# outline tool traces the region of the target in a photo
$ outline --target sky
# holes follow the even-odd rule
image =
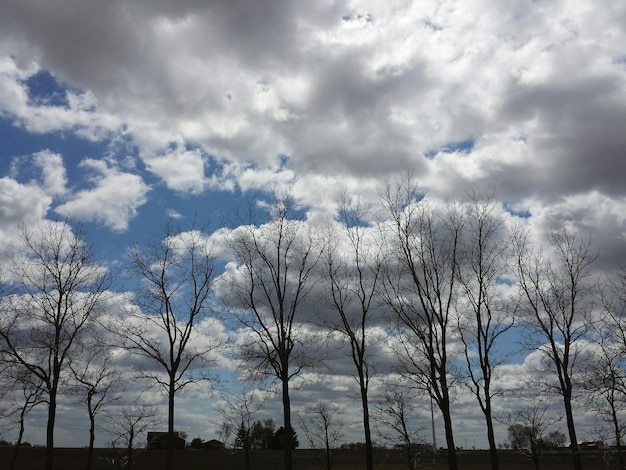
[[[537,242],[557,226],[589,236],[600,255],[594,267],[607,273],[626,261],[626,3],[612,0],[412,1],[323,0],[318,2],[218,0],[144,0],[93,2],[82,0],[4,0],[0,6],[0,244],[4,250],[21,222],[30,227],[45,219],[64,219],[84,227],[99,257],[112,265],[123,263],[125,248],[158,234],[167,220],[203,222],[209,232],[235,224],[237,208],[272,189],[290,188],[313,222],[334,215],[334,203],[341,189],[373,202],[385,181],[412,172],[424,192],[441,200],[458,198],[474,190],[492,192],[508,213],[522,218]],[[215,411],[215,397],[202,390],[190,390],[179,400],[177,427],[205,439],[214,438],[220,418]],[[468,397],[457,398],[458,445],[487,445],[477,406]],[[303,406],[316,386],[318,397],[350,396],[354,380],[340,373],[326,376],[327,383],[304,384],[294,395],[294,406]],[[76,405],[66,403],[59,417],[58,445],[84,445],[86,424]],[[532,353],[506,368],[506,380],[519,380],[521,369],[537,358]],[[26,434],[32,442],[44,442],[43,425],[33,417]],[[280,421],[279,400],[268,401],[262,412]],[[347,427],[346,441],[362,440],[358,423]]]

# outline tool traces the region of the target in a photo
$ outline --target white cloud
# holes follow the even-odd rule
[[[100,161],[92,159],[86,159],[80,164],[92,174],[90,178],[93,188],[80,190],[71,196],[68,201],[61,204],[54,209],[57,213],[80,220],[95,221],[109,226],[112,230],[119,231],[126,230],[130,221],[136,216],[138,208],[146,202],[146,196],[150,189],[143,181],[139,175],[123,172],[114,166],[109,166],[106,161]]]
[[[171,190],[196,194],[201,193],[205,187],[205,163],[206,157],[203,156],[200,150],[187,150],[178,148],[170,152],[157,156],[143,157],[148,170],[160,177]]]
[[[462,191],[470,185],[494,186],[511,196],[530,191],[544,197],[557,191],[576,191],[601,184],[609,191],[622,191],[614,164],[624,143],[626,84],[623,52],[616,46],[625,40],[621,21],[626,17],[625,8],[614,2],[600,9],[590,2],[578,2],[575,9],[560,1],[542,4],[521,0],[504,7],[497,2],[395,2],[382,5],[367,1],[335,2],[311,5],[269,0],[258,5],[214,4],[201,9],[193,2],[181,2],[175,11],[164,4],[139,3],[124,9],[118,1],[92,8],[77,5],[69,17],[54,15],[62,0],[39,7],[36,16],[29,6],[13,2],[7,10],[5,38],[20,36],[24,42],[16,61],[29,57],[56,72],[59,77],[87,91],[71,107],[71,119],[60,110],[39,109],[32,125],[42,129],[55,120],[64,129],[72,121],[92,130],[83,111],[96,107],[106,129],[124,121],[135,141],[145,151],[146,163],[171,189],[196,193],[231,180],[212,181],[198,151],[167,151],[172,142],[196,145],[220,162],[228,160],[264,171],[275,171],[282,155],[290,155],[290,167],[301,178],[325,178],[329,188],[333,178],[382,178],[413,168],[428,189],[447,194]],[[440,154],[429,162],[422,155],[470,138],[476,145],[467,155]],[[16,115],[27,115],[24,89],[13,92]],[[14,88],[19,71],[11,60],[11,68],[7,90]],[[82,45],[68,55],[66,42]],[[58,38],[50,33],[62,29],[68,37]],[[41,7],[50,19],[41,23]],[[99,32],[98,41],[92,40],[93,30]]]
[[[167,216],[172,219],[176,220],[184,218],[184,215],[177,211],[172,209],[168,209],[170,210],[167,210]]]
[[[61,196],[66,192],[67,176],[62,156],[45,150],[37,153],[33,156],[36,164],[41,168],[42,178],[42,186],[44,191],[52,196]]]
[[[64,164],[62,156],[47,150],[43,150],[32,155],[13,159],[11,167],[11,177],[0,177],[0,232],[2,240],[0,244],[0,250],[4,250],[15,238],[18,226],[23,224],[27,227],[31,227],[44,220],[55,198],[65,193],[67,180]],[[33,164],[34,168],[29,165]]]
[[[0,180],[0,240],[0,252],[4,252],[10,242],[15,241],[15,237],[17,228],[20,224],[31,226],[44,218],[52,202],[52,198],[38,187],[21,184],[15,180],[7,177],[2,177]]]
[[[35,65],[31,63],[28,69],[20,69],[12,58],[6,57],[0,57],[0,107],[3,115],[8,113],[16,115],[20,115],[28,100],[28,95],[27,91],[21,82],[36,72],[37,69]]]
[[[30,99],[26,81],[40,71],[37,65],[30,63],[26,69],[19,68],[16,60],[0,56],[0,84],[2,84],[0,94],[0,114],[8,117],[13,120],[16,125],[20,125],[30,132],[35,133],[45,133],[67,131],[71,131],[88,140],[100,140],[119,127],[121,122],[118,118],[110,114],[97,112],[97,101],[93,93],[87,91],[81,94],[71,91],[66,92],[67,106],[32,103]]]

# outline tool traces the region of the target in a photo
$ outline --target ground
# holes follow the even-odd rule
[[[245,457],[242,452],[222,451],[186,450],[175,452],[175,470],[246,470]],[[87,449],[55,449],[55,470],[85,470]],[[618,470],[618,465],[612,451],[596,451],[583,453],[583,469],[588,470]],[[251,453],[250,470],[280,470],[282,466],[282,453],[278,451],[257,450]],[[133,470],[158,470],[165,467],[165,451],[155,450],[139,450],[134,460]],[[363,452],[358,450],[337,450],[332,470],[359,470],[365,468]],[[294,470],[323,470],[323,452],[311,450],[295,450],[294,455]],[[485,451],[460,451],[458,455],[459,470],[483,470],[489,468],[489,454]],[[16,470],[38,470],[43,468],[45,448],[22,448],[19,454]],[[406,470],[407,466],[401,453],[394,451],[377,450],[375,454],[375,470]],[[501,469],[506,470],[534,470],[532,462],[526,457],[512,451],[502,451],[500,455]],[[121,468],[117,450],[112,449],[96,449],[96,457],[92,470],[116,470]],[[570,455],[566,451],[543,455],[540,470],[569,470],[572,466]],[[445,454],[434,456],[423,456],[417,469],[432,470],[442,470],[447,469]],[[0,447],[0,470],[9,470],[13,447]]]

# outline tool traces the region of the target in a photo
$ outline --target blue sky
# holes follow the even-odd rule
[[[290,187],[314,223],[333,215],[335,199],[343,189],[373,203],[383,182],[413,171],[423,191],[436,200],[454,199],[474,190],[492,192],[506,210],[521,217],[538,244],[552,228],[564,226],[590,237],[601,254],[595,266],[600,274],[626,263],[626,53],[626,4],[613,1],[476,1],[379,2],[366,0],[229,2],[110,2],[7,0],[0,7],[0,227],[2,250],[11,241],[18,223],[34,224],[43,219],[64,218],[83,225],[99,256],[108,262],[121,261],[124,248],[156,235],[170,217],[184,224],[196,218],[211,231],[236,224],[235,209],[273,189]],[[208,419],[198,418],[196,398],[180,402],[179,426],[208,439],[215,435],[215,411],[205,406]],[[485,442],[481,421],[471,400],[463,396],[458,399],[459,442]],[[68,404],[60,444],[82,445],[82,424]],[[333,391],[347,388],[352,379],[336,375],[319,387],[320,396],[333,398]],[[506,371],[509,381],[518,380],[528,354]],[[42,431],[33,418],[30,440],[41,441]],[[278,405],[268,403],[265,413],[279,417]],[[347,438],[359,441],[358,419]]]
[[[144,242],[149,234],[154,235],[159,233],[167,220],[179,221],[197,219],[211,232],[223,226],[232,226],[235,218],[235,209],[241,201],[252,197],[253,191],[245,197],[237,186],[229,190],[211,189],[203,190],[200,194],[169,190],[163,181],[149,172],[138,158],[138,148],[125,136],[118,134],[95,140],[82,137],[69,130],[40,133],[29,131],[11,116],[3,116],[0,120],[0,148],[4,158],[0,163],[3,176],[8,176],[25,185],[36,185],[43,182],[45,170],[36,162],[35,154],[45,152],[61,156],[63,169],[67,183],[66,193],[53,199],[46,215],[82,224],[100,257],[107,259],[122,257],[124,247]],[[76,217],[55,208],[84,191],[94,191],[98,186],[98,175],[93,166],[83,164],[87,158],[107,163],[109,169],[119,166],[117,162],[132,160],[133,174],[141,178],[132,181],[143,184],[143,195],[127,215],[115,220],[107,219],[99,213],[97,207]],[[28,94],[28,101],[31,105],[68,109],[67,91],[73,91],[67,84],[60,83],[46,70],[41,70],[24,81],[23,85]],[[206,173],[219,172],[218,166],[210,156],[203,154]],[[112,193],[102,197],[115,199],[116,195]]]

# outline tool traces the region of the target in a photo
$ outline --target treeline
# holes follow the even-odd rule
[[[167,223],[161,236],[126,251],[128,263],[122,275],[95,258],[85,233],[62,222],[45,222],[34,228],[23,226],[2,271],[0,347],[4,393],[13,400],[12,418],[22,439],[25,417],[34,407],[47,407],[47,469],[51,469],[58,396],[68,395],[84,403],[90,420],[90,450],[95,439],[96,419],[104,409],[121,399],[123,376],[115,364],[132,362],[136,376],[162,389],[167,397],[168,433],[174,434],[175,394],[191,384],[214,379],[212,371],[226,350],[235,350],[242,378],[257,383],[274,382],[281,395],[283,412],[280,441],[286,470],[292,470],[291,454],[297,443],[292,417],[291,388],[294,379],[322,364],[329,344],[345,349],[359,390],[367,469],[373,470],[372,421],[384,424],[386,436],[399,442],[408,452],[424,440],[410,419],[409,406],[417,390],[434,403],[443,419],[449,469],[457,468],[451,403],[457,386],[470,390],[483,414],[491,455],[491,469],[499,468],[494,428],[495,418],[524,425],[524,416],[545,417],[533,402],[507,417],[495,416],[493,400],[506,391],[498,384],[498,373],[504,362],[502,339],[514,328],[523,326],[526,349],[540,354],[545,373],[528,382],[524,392],[531,397],[560,397],[575,470],[581,469],[573,405],[580,390],[589,398],[585,404],[609,423],[618,447],[621,442],[624,384],[626,277],[624,270],[602,279],[593,267],[597,257],[588,237],[560,227],[535,244],[523,218],[507,212],[494,198],[474,194],[463,200],[440,203],[422,195],[411,179],[381,188],[379,204],[368,206],[360,198],[344,195],[337,203],[336,217],[325,224],[313,224],[291,194],[275,194],[273,200],[253,207],[237,228],[208,234],[196,226],[183,229]],[[123,407],[107,426],[132,453],[134,439],[156,421],[155,410],[140,399],[133,405]],[[320,404],[312,411],[307,436],[320,436],[328,451],[339,439],[337,412]],[[230,409],[237,422],[239,446],[249,447],[253,426],[250,396],[243,395]],[[373,377],[383,375],[389,379],[385,393],[370,397]],[[227,326],[240,332],[240,340],[230,345]],[[173,450],[169,449],[165,465],[171,470]]]

